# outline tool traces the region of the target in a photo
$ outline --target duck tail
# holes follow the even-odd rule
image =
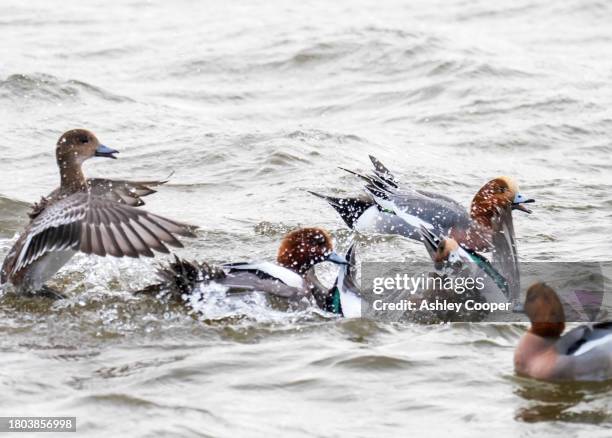
[[[390,195],[396,192],[396,191],[399,186],[399,182],[383,164],[374,156],[370,155],[370,159],[374,167],[373,173],[369,175],[365,175],[341,167],[339,168],[360,178],[366,182],[365,188],[366,192],[376,198],[388,200]]]
[[[191,294],[199,283],[205,283],[212,280],[224,278],[225,274],[223,270],[210,264],[191,261],[182,259],[175,255],[173,261],[167,264],[160,265],[157,270],[158,283],[150,285],[136,292],[136,294],[155,296],[159,298],[164,297],[170,300],[177,301],[182,300],[183,296]]]
[[[382,162],[372,155],[368,155],[374,167],[374,171],[377,177],[379,178],[387,184],[397,189],[399,185],[399,180],[389,171],[387,167],[382,164]]]
[[[343,198],[324,195],[311,191],[309,193],[326,201],[335,209],[349,228],[354,229],[355,224],[364,212],[375,204],[375,202],[368,198]]]

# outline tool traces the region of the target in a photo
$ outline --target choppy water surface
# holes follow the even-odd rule
[[[367,153],[375,154],[409,184],[451,195],[467,204],[476,190],[493,175],[508,174],[518,178],[523,192],[538,199],[533,216],[515,215],[521,258],[531,261],[609,261],[612,206],[611,154],[612,110],[612,6],[606,1],[397,1],[206,2],[8,1],[0,3],[0,146],[0,254],[3,258],[24,223],[28,204],[57,186],[53,144],[65,129],[90,127],[105,144],[121,150],[120,160],[93,160],[86,165],[87,174],[138,179],[162,178],[175,171],[170,183],[148,200],[148,209],[201,226],[200,236],[179,254],[213,262],[273,257],[283,232],[299,225],[321,225],[331,230],[343,250],[349,234],[331,208],[305,192],[359,193],[360,183],[336,167],[368,169]],[[4,415],[77,415],[79,435],[168,436],[393,436],[413,434],[420,436],[610,436],[612,399],[609,385],[552,385],[516,378],[512,370],[512,349],[525,328],[522,324],[393,325],[359,320],[338,321],[312,311],[284,314],[257,304],[199,322],[180,309],[131,296],[128,291],[152,281],[154,263],[77,257],[56,280],[70,298],[54,303],[5,298],[0,305],[0,412]],[[360,254],[366,261],[425,258],[424,248],[397,238],[362,239]]]

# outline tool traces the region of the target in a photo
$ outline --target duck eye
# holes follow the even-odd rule
[[[325,237],[322,235],[318,234],[314,236],[313,235],[312,241],[314,244],[319,245],[324,244],[325,242]]]
[[[88,142],[90,140],[86,137],[81,137],[80,140],[80,142],[84,144]]]

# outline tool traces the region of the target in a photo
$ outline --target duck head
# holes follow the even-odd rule
[[[438,270],[441,270],[445,266],[453,267],[462,261],[458,250],[460,247],[458,243],[455,239],[449,237],[439,238],[438,245],[430,251],[430,255],[434,263],[434,267]]]
[[[321,262],[328,261],[338,264],[347,264],[346,258],[334,252],[332,240],[328,232],[324,229],[312,227],[313,228],[303,228],[290,232],[284,237],[278,250],[277,259],[278,264],[294,271],[301,275],[305,275],[311,267]]]
[[[101,144],[93,133],[84,129],[75,129],[66,132],[58,139],[56,150],[56,157],[58,164],[72,163],[81,164],[86,160],[95,156],[116,159],[114,155],[119,152]]]
[[[86,189],[86,180],[81,168],[84,161],[95,156],[104,157],[115,159],[114,154],[119,152],[101,144],[93,133],[84,129],[75,129],[66,132],[61,136],[57,143],[56,150],[56,158],[61,176],[61,188],[63,192],[69,193]]]
[[[472,201],[470,215],[476,220],[490,224],[491,219],[500,211],[508,208],[520,210],[531,214],[531,210],[525,207],[525,204],[535,202],[535,199],[528,199],[520,193],[518,186],[512,178],[505,176],[500,176],[488,182],[477,192]]]
[[[550,287],[544,283],[535,283],[528,289],[524,309],[531,322],[530,332],[542,337],[549,338],[559,338],[565,327],[565,317],[562,304],[556,292]]]

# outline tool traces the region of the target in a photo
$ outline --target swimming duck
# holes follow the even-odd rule
[[[199,293],[197,285],[201,284],[206,285],[213,282],[227,288],[226,294],[253,292],[263,292],[291,304],[307,299],[313,298],[318,306],[325,310],[329,292],[312,277],[312,269],[316,264],[327,261],[342,265],[347,263],[346,259],[334,251],[331,237],[327,231],[320,228],[312,227],[294,230],[283,237],[277,254],[276,263],[265,261],[231,263],[215,266],[205,263],[191,262],[177,258],[170,265],[161,267],[158,271],[158,276],[161,282],[147,287],[139,292],[164,298],[177,302],[190,302],[193,293]]]
[[[555,291],[544,283],[536,283],[528,289],[524,307],[531,323],[530,329],[521,338],[514,354],[514,367],[517,374],[539,379],[548,380],[598,381],[612,379],[612,321],[579,326],[562,335],[565,327],[565,313],[561,302]]]
[[[0,277],[0,284],[12,283],[19,293],[35,293],[57,297],[62,296],[44,284],[77,252],[106,256],[125,257],[154,256],[153,251],[169,253],[167,246],[182,247],[176,236],[194,236],[190,226],[133,207],[144,203],[140,198],[154,192],[149,186],[159,185],[164,181],[140,182],[118,181],[102,179],[86,179],[82,170],[82,163],[93,157],[105,157],[115,159],[118,151],[101,144],[92,132],[82,129],[74,129],[63,134],[56,144],[56,159],[60,174],[60,187],[36,204],[30,214],[31,221],[5,258]]]

